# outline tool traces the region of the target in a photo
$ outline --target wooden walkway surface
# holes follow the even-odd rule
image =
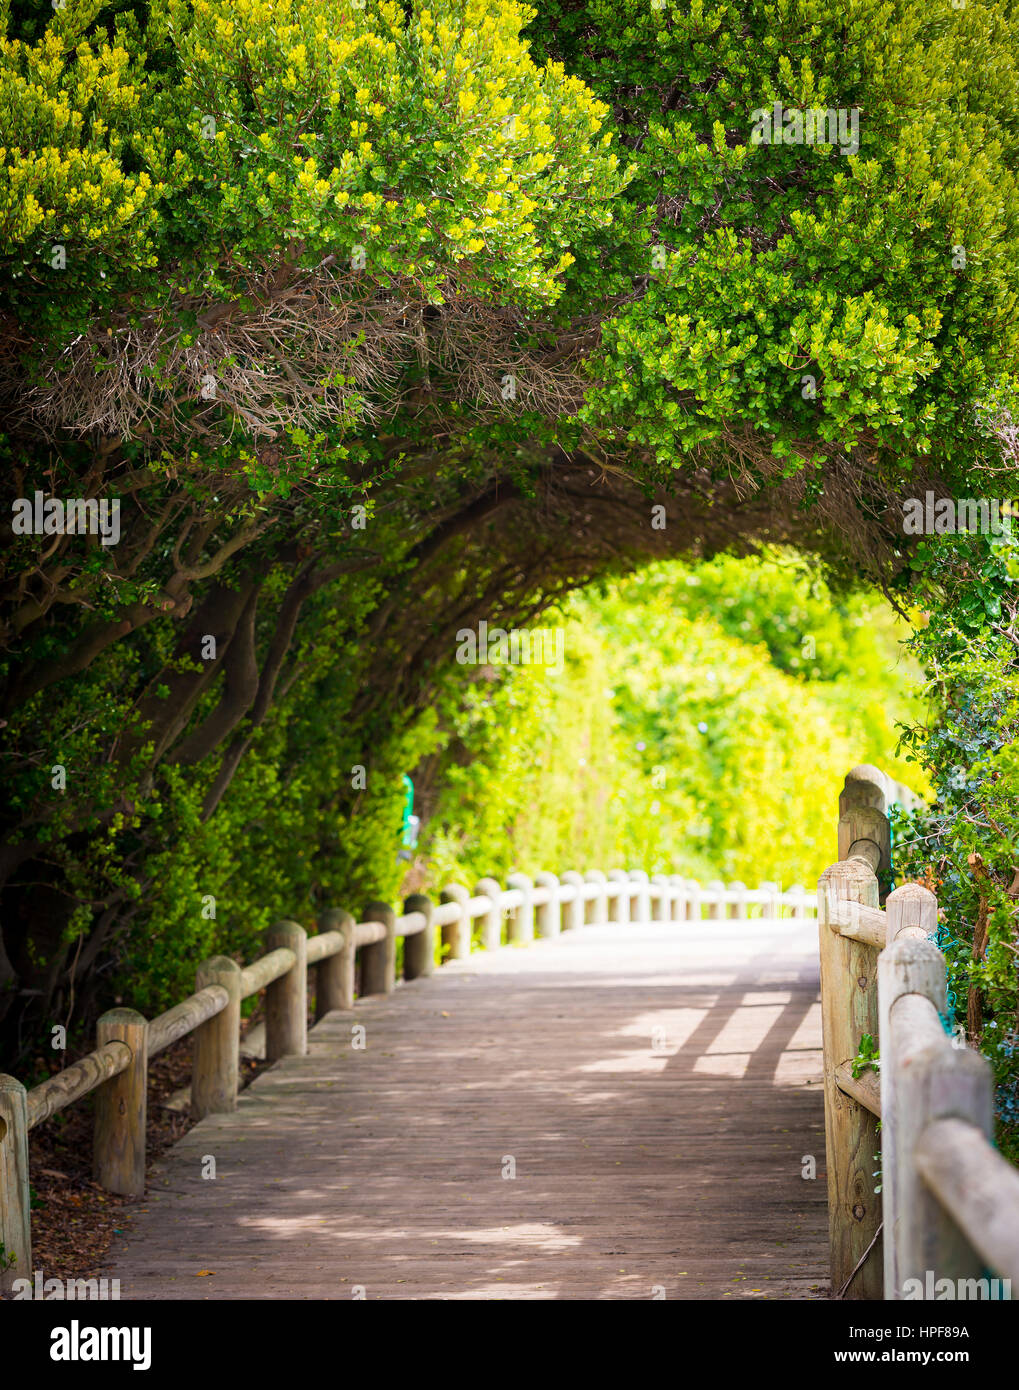
[[[591,926],[522,948],[480,954],[328,1017],[311,1032],[309,1054],[271,1067],[242,1094],[236,1114],[206,1118],[162,1159],[109,1259],[124,1299],[650,1299],[789,1298],[826,1297],[827,1236],[816,924],[811,921],[717,921]],[[354,1023],[366,1028],[365,1050],[352,1047]],[[816,1158],[816,1179],[802,1177],[804,1155]],[[201,1176],[209,1155],[217,1163],[215,1180]]]

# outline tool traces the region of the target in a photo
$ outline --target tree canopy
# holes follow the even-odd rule
[[[48,1018],[144,919],[146,893],[181,867],[174,848],[220,823],[224,856],[298,787],[316,809],[315,838],[291,849],[324,864],[315,892],[356,871],[360,829],[348,768],[366,765],[381,836],[390,788],[425,747],[430,707],[464,625],[532,620],[577,585],[650,559],[793,541],[840,573],[905,587],[913,542],[901,532],[901,499],[927,488],[985,490],[1003,475],[1016,370],[1016,20],[1008,3],[851,0],[834,19],[813,0],[679,5],[642,0],[539,4],[325,0],[64,0],[54,8],[3,0],[0,54],[0,395],[3,460],[14,496],[121,500],[121,541],[58,532],[8,536],[2,563],[4,774],[0,1012]],[[781,125],[782,142],[754,137],[760,111],[832,111],[858,130],[858,150]]]

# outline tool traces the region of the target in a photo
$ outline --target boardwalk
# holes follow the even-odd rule
[[[161,1160],[110,1261],[126,1299],[352,1298],[385,1299],[649,1299],[745,1299],[826,1297],[827,1252],[816,925],[809,921],[715,921],[592,926],[523,948],[481,953],[327,1018],[311,1032],[309,1054],[268,1069],[241,1097],[236,1114],[206,1118]],[[803,1155],[816,1157],[816,1180],[801,1177]],[[366,1049],[352,1048],[352,1024],[366,1028]],[[202,1179],[203,1158],[216,1158],[216,1180]]]

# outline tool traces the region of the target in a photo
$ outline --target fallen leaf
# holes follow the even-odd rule
[[[210,1270],[202,1270],[198,1271],[195,1277],[202,1277],[212,1275],[216,1272]]]

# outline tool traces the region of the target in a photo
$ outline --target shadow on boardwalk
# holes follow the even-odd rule
[[[661,1288],[668,1299],[825,1297],[827,1234],[816,936],[814,922],[704,922],[593,926],[524,948],[480,954],[326,1019],[311,1032],[309,1054],[270,1068],[241,1096],[236,1114],[206,1118],[165,1156],[110,1261],[126,1299],[348,1298],[395,1299],[650,1299]],[[816,1180],[801,1177],[803,1155],[816,1157]],[[366,1027],[366,1049],[351,1047],[354,1023]],[[201,1177],[207,1155],[216,1158],[216,1180]]]

